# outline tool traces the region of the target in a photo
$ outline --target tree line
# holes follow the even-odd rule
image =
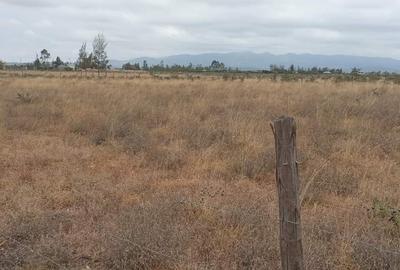
[[[88,43],[84,42],[79,50],[78,57],[75,63],[70,63],[62,61],[58,55],[55,60],[51,62],[51,56],[50,52],[46,49],[41,50],[40,54],[36,54],[36,58],[33,62],[26,65],[27,69],[34,70],[44,70],[61,69],[65,70],[84,69],[98,69],[103,70],[111,68],[107,54],[106,49],[108,45],[105,37],[101,32],[94,37],[92,44],[92,51],[88,52],[87,48],[87,44]],[[0,69],[4,68],[4,63],[0,61]]]
[[[59,67],[65,65],[65,64],[58,55],[55,60],[51,62],[50,59],[51,55],[49,51],[47,49],[43,49],[40,53],[40,56],[36,54],[36,58],[32,64],[33,65],[28,65],[28,68],[31,67],[31,69],[41,70],[54,69]]]
[[[270,67],[269,71],[263,71],[266,73],[290,74],[298,73],[299,74],[321,74],[325,73],[334,74],[340,74],[344,73],[342,69],[338,68],[339,69],[324,67],[316,67],[306,68],[298,66],[296,68],[293,64],[288,67],[286,67],[283,65],[270,65]]]
[[[44,70],[58,69],[69,70],[83,70],[90,69],[105,70],[111,68],[106,50],[108,45],[108,43],[105,37],[101,32],[94,37],[92,44],[92,51],[88,51],[88,47],[86,42],[83,42],[79,50],[77,60],[73,63],[63,62],[58,55],[54,61],[51,61],[51,54],[47,49],[43,49],[32,63],[27,64],[27,69]],[[149,65],[145,59],[141,64],[128,62],[122,65],[122,70],[129,70],[162,71],[187,72],[200,72],[204,71],[219,72],[239,72],[239,68],[234,68],[226,67],[224,63],[216,60],[213,60],[210,65],[206,66],[200,65],[194,65],[191,63],[187,65],[180,65],[176,64],[172,65],[166,65],[163,60],[159,64]],[[309,68],[299,67],[295,67],[293,64],[288,67],[281,65],[270,65],[269,70],[262,70],[261,73],[290,74],[298,73],[296,74],[341,74],[346,73],[341,68],[315,67]],[[357,68],[353,68],[350,74],[361,74],[361,70]],[[0,60],[0,69],[4,69],[5,63]]]
[[[159,71],[189,72],[199,72],[203,71],[218,72],[237,72],[241,71],[237,68],[226,67],[224,63],[216,60],[213,60],[209,66],[198,65],[194,65],[191,63],[187,65],[180,65],[176,64],[172,65],[165,65],[163,60],[159,64],[151,65],[150,67],[145,59],[142,64],[138,63],[125,63],[122,67],[123,70],[136,70]],[[337,69],[325,67],[311,67],[313,68],[296,67],[293,65],[286,67],[283,65],[271,65],[269,70],[254,71],[264,73],[287,74],[325,74],[323,73],[332,74],[341,74],[346,73],[342,69],[338,68]],[[353,74],[361,74],[361,69],[357,68],[353,68],[350,73]]]
[[[134,70],[157,71],[165,71],[184,72],[217,71],[238,71],[238,69],[226,68],[224,63],[220,62],[214,59],[209,66],[198,65],[194,66],[191,62],[187,65],[180,65],[176,64],[172,65],[165,65],[163,60],[158,64],[152,65],[148,65],[147,60],[143,60],[142,64],[138,63],[133,63],[133,64],[129,62],[124,64],[122,67],[123,70]]]

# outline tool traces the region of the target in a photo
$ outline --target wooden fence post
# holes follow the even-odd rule
[[[301,224],[300,214],[299,187],[298,166],[296,156],[296,124],[293,118],[283,116],[273,121],[271,124],[275,139],[276,161],[276,180],[278,192],[279,204],[280,236],[280,245],[282,270],[304,270]]]

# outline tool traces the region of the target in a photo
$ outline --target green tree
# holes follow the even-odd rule
[[[41,69],[42,65],[40,60],[37,54],[36,53],[36,58],[33,63],[33,67],[36,71],[37,70]]]
[[[89,67],[87,64],[88,60],[88,55],[86,47],[87,48],[86,42],[84,42],[79,50],[78,58],[75,65],[77,69],[85,69]]]
[[[295,68],[293,64],[291,65],[290,65],[289,69],[290,73],[295,73]]]
[[[0,60],[0,70],[3,70],[5,67],[5,63],[4,62]]]
[[[54,68],[58,68],[60,66],[64,64],[62,60],[61,60],[59,56],[57,56],[55,62],[54,60],[52,64]]]
[[[213,60],[210,66],[210,69],[216,71],[221,71],[225,70],[225,66],[224,63],[220,62],[216,60]]]
[[[144,70],[148,70],[149,68],[148,64],[146,60],[143,60],[142,70],[143,69]]]
[[[40,60],[41,66],[45,68],[48,67],[48,62],[50,58],[50,53],[46,50],[48,49],[43,49],[40,53]]]
[[[124,64],[122,67],[123,70],[140,70],[140,66],[139,63],[132,64],[128,62],[129,63]]]
[[[95,65],[93,53],[90,53],[85,60],[85,65],[84,63],[85,69],[88,68],[97,68],[96,63]]]
[[[94,38],[93,43],[93,59],[94,67],[100,69],[105,69],[109,68],[109,62],[106,51],[108,44],[106,40],[104,34],[100,33]]]
[[[359,75],[361,73],[361,69],[356,67],[355,67],[351,70],[351,74],[355,75]]]

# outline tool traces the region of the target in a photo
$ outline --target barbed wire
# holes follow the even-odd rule
[[[384,254],[389,254],[396,257],[400,258],[400,251],[390,249],[380,246],[382,244],[379,243],[357,239],[356,232],[348,232],[348,234],[352,234],[351,238],[345,236],[346,232],[340,231],[331,231],[320,227],[314,224],[308,224],[307,219],[303,218],[302,225],[303,229],[308,230],[315,230],[323,232],[327,234],[336,235],[340,235],[341,239],[348,241],[350,243],[358,243],[366,248],[370,248]],[[106,234],[115,241],[125,242],[139,249],[147,254],[152,257],[156,256],[160,256],[169,260],[171,264],[177,267],[179,264],[180,260],[172,256],[150,247],[141,245],[133,240],[119,237],[112,234]],[[62,269],[69,269],[64,266],[58,263],[51,258],[33,249],[27,245],[16,239],[5,235],[1,233],[0,234],[3,238],[13,242],[20,246],[41,257],[50,262],[56,266]],[[332,210],[340,209],[339,210],[347,212],[350,214],[354,214],[353,209],[359,212],[359,208],[350,208],[330,205],[329,207],[326,205],[317,205],[317,207],[321,206],[325,209]],[[254,200],[258,203],[251,204],[254,208],[264,197],[260,196]],[[68,218],[64,218],[65,221],[75,222],[75,220]],[[292,224],[298,224],[298,222],[285,221]],[[322,214],[329,214],[331,213],[326,211]],[[370,209],[364,206],[364,210],[368,210]],[[277,221],[277,226],[279,226],[279,218]],[[13,264],[15,263],[9,262]]]
[[[323,232],[327,234],[336,235],[341,235],[342,239],[346,240],[353,243],[357,243],[362,245],[365,247],[373,248],[381,253],[384,253],[394,255],[400,258],[400,247],[399,251],[395,250],[391,250],[386,248],[380,247],[380,244],[369,241],[366,241],[357,239],[355,231],[351,237],[345,237],[344,232],[338,231],[335,232],[318,227],[314,224],[308,224],[306,219],[302,217],[302,222],[287,220],[283,221],[292,224],[297,225],[301,225],[304,229],[317,230]],[[351,209],[338,206],[339,207],[333,206],[328,206],[322,205],[325,209],[336,210],[338,209],[347,213],[354,215],[355,211],[357,213],[361,212],[356,208]],[[359,207],[365,210],[367,214],[369,211],[374,209],[364,206]],[[277,226],[280,226],[279,222],[282,220],[278,219]],[[330,212],[325,212],[322,214],[331,214]],[[333,214],[330,216],[336,217]]]

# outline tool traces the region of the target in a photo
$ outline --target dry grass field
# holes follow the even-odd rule
[[[304,255],[307,269],[400,269],[400,86],[392,83],[315,81],[311,82],[283,82],[264,79],[225,80],[219,79],[165,80],[146,78],[137,79],[21,78],[1,77],[0,86],[0,269],[279,269],[278,214],[274,164],[274,143],[269,121],[283,114],[295,117],[298,129],[299,170],[302,183],[302,211]]]

